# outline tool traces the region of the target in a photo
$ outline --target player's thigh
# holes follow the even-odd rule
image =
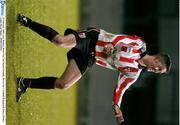
[[[55,87],[58,88],[64,89],[67,88],[71,87],[71,86],[79,80],[82,76],[82,75],[74,59],[71,59],[68,64],[64,72],[59,79],[56,80]]]
[[[57,35],[55,36],[53,40],[53,44],[54,43],[58,46],[64,48],[71,48],[76,46],[76,39],[74,34],[70,34],[65,36]]]

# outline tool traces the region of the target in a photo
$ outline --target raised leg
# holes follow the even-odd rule
[[[21,14],[18,14],[17,17],[17,22],[21,24],[23,26],[28,27],[33,31],[37,33],[41,36],[47,39],[51,42],[52,42],[58,46],[64,48],[71,48],[75,46],[76,44],[76,39],[74,35],[72,34],[68,34],[70,35],[64,36],[60,35],[57,31],[50,27],[43,24],[41,24],[32,20],[29,18]]]

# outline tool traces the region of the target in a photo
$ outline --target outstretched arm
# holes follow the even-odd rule
[[[124,93],[129,87],[129,86],[135,82],[136,80],[136,78],[127,77],[126,75],[120,74],[118,80],[118,85],[117,83],[116,87],[114,91],[113,98],[113,108],[115,113],[115,117],[116,117],[118,123],[121,124],[123,122],[124,122],[123,114],[122,113],[120,109],[121,101],[122,101],[122,97]]]

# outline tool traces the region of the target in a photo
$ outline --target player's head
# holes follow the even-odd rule
[[[147,71],[156,73],[160,73],[160,74],[164,73],[168,73],[171,67],[171,60],[169,56],[170,55],[164,54],[158,54],[156,55],[151,55],[151,59],[150,57],[147,61],[145,61],[146,68],[147,66]]]

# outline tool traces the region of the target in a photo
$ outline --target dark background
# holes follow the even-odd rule
[[[175,0],[116,0],[112,1],[108,0],[81,0],[80,13],[81,11],[80,27],[85,28],[89,26],[97,26],[110,32],[120,34],[136,35],[144,38],[146,43],[149,54],[164,53],[168,53],[171,57],[173,62],[171,71],[168,74],[160,75],[149,73],[145,71],[141,73],[141,77],[125,92],[121,106],[125,120],[125,125],[178,125],[179,121],[179,55],[179,23],[178,16],[179,18],[179,1]],[[79,125],[116,125],[116,123],[111,106],[113,89],[117,81],[118,72],[116,72],[93,65],[93,69],[89,70],[81,81],[79,87],[79,94],[78,98],[79,102],[77,121]]]

